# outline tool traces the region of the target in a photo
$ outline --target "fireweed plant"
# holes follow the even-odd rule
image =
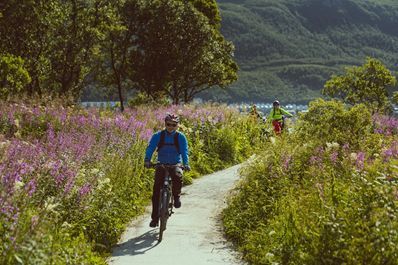
[[[40,104],[6,103],[1,102],[0,108],[0,264],[106,264],[105,258],[131,218],[141,213],[149,202],[153,180],[153,172],[143,168],[143,158],[147,143],[153,132],[163,128],[164,113],[171,112],[179,113],[182,119],[181,130],[187,135],[190,145],[190,157],[193,170],[185,175],[184,181],[187,185],[195,177],[242,161],[250,155],[260,143],[259,136],[260,128],[245,116],[225,106],[176,106],[164,107],[155,110],[149,107],[127,110],[123,114],[107,109],[92,109],[85,110],[74,107],[64,107],[55,103],[44,107]]]
[[[338,102],[318,100],[310,104],[309,111],[299,118],[292,134],[268,142],[264,152],[242,170],[243,180],[237,189],[237,195],[230,200],[229,207],[224,212],[224,221],[227,235],[236,243],[249,264],[398,264],[398,119],[381,115],[372,115],[365,106],[359,105],[349,108]]]

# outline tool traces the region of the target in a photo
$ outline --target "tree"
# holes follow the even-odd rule
[[[212,38],[208,41],[208,45],[204,49],[204,53],[196,63],[188,64],[184,64],[176,71],[179,75],[175,77],[175,82],[177,85],[172,86],[171,92],[172,98],[179,98],[181,97],[184,102],[188,102],[192,100],[196,94],[213,87],[217,86],[224,88],[237,79],[237,72],[238,68],[236,63],[232,60],[233,46],[230,42],[226,42],[220,34],[214,34]],[[187,58],[191,58],[192,56],[186,54]]]
[[[149,1],[131,1],[140,5],[130,4],[126,9],[130,13],[129,18],[134,21],[128,24],[134,28],[129,32],[135,32],[132,38],[130,55],[131,78],[137,85],[138,89],[146,93],[153,98],[165,96],[170,97],[176,105],[182,100],[186,102],[192,100],[193,96],[203,90],[216,86],[224,86],[236,80],[237,65],[232,58],[233,45],[223,38],[216,28],[203,13],[197,10],[192,3],[179,1],[151,0]],[[135,13],[138,7],[140,9],[139,14]]]
[[[108,14],[111,9],[112,1],[108,0],[69,0],[67,1],[59,1],[59,6],[56,31],[53,37],[54,41],[53,46],[54,51],[49,58],[52,67],[50,76],[51,80],[56,81],[48,85],[53,85],[53,90],[57,91],[61,94],[71,94],[78,97],[83,87],[86,85],[87,76],[91,73],[100,56],[100,51],[101,43],[105,36],[108,29],[108,23],[114,22],[108,18]]]
[[[107,25],[106,36],[102,44],[101,50],[103,55],[101,59],[101,69],[99,73],[99,79],[103,85],[114,88],[116,86],[120,103],[120,107],[121,111],[124,111],[124,100],[123,93],[126,89],[125,86],[127,85],[131,86],[131,82],[129,81],[127,73],[128,65],[128,60],[130,44],[130,38],[135,34],[131,31],[132,27],[128,25],[131,21],[127,15],[131,15],[135,16],[135,14],[124,15],[126,0],[114,0],[112,3],[107,13],[108,20],[106,24]]]
[[[98,57],[100,40],[104,37],[104,23],[107,17],[107,11],[111,1],[106,0],[9,0],[0,2],[0,50],[23,58],[32,81],[26,89],[29,94],[36,94],[40,95],[44,92],[58,94],[73,94],[76,98],[84,85],[87,76],[91,71]]]
[[[52,37],[51,31],[55,28],[53,17],[54,12],[57,8],[57,1],[51,0],[9,0],[0,2],[0,35],[0,50],[4,53],[12,54],[23,59],[27,70],[32,79],[26,90],[29,94],[42,94],[41,85],[42,81],[47,79],[50,66],[48,56],[51,51]],[[25,91],[24,87],[17,91]]]
[[[375,112],[379,111],[383,112],[388,110],[390,107],[390,103],[388,97],[388,87],[396,85],[396,79],[386,67],[379,61],[373,58],[368,58],[364,66],[348,68],[345,74],[340,76],[334,76],[328,81],[326,83],[322,92],[326,95],[333,97],[339,97],[346,103],[353,105],[363,103],[369,107]]]

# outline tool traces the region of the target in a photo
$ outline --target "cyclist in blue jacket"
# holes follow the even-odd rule
[[[152,136],[146,149],[145,160],[144,164],[148,169],[151,165],[151,159],[154,152],[157,148],[158,156],[158,162],[162,164],[174,165],[183,164],[186,171],[190,170],[189,164],[188,147],[187,137],[182,132],[178,132],[177,130],[179,122],[179,116],[172,114],[167,114],[165,118],[165,129],[157,132]],[[163,183],[164,172],[165,168],[160,167],[156,167],[152,198],[152,210],[150,227],[156,227],[158,224],[158,211],[160,192],[161,187]],[[181,208],[181,202],[180,197],[182,185],[182,178],[183,170],[179,167],[175,167],[169,173],[172,179],[172,191],[174,198],[174,204],[175,208]]]

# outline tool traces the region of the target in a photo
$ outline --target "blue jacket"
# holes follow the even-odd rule
[[[188,150],[188,144],[186,136],[181,132],[179,132],[178,140],[180,152],[178,152],[176,147],[174,144],[174,134],[177,132],[168,133],[166,130],[165,139],[165,143],[172,144],[174,145],[164,145],[158,152],[158,162],[166,164],[177,164],[182,162],[184,166],[185,165],[189,165]],[[158,143],[159,145],[161,131],[158,131],[152,136],[146,149],[145,161],[150,161],[154,152],[157,148]]]

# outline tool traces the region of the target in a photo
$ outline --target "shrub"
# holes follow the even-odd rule
[[[332,142],[336,142],[340,144],[348,144],[351,146],[356,146],[371,133],[372,123],[371,114],[365,105],[360,104],[348,109],[340,101],[325,101],[320,99],[310,103],[308,112],[302,114],[295,128],[296,136],[298,140],[304,142],[317,141],[321,143]]]
[[[376,116],[371,119],[368,110],[360,105],[349,109],[337,102],[327,102],[321,100],[312,103],[308,113],[304,114],[298,124],[294,133],[267,143],[264,151],[242,169],[243,180],[238,187],[234,197],[230,199],[228,208],[222,213],[227,236],[235,242],[247,261],[252,264],[398,264],[397,230],[398,200],[398,141],[396,131],[398,121],[384,116]],[[346,123],[354,129],[344,135]]]
[[[391,109],[391,104],[388,97],[388,88],[396,86],[396,78],[379,60],[372,58],[367,58],[366,62],[363,66],[347,68],[347,70],[345,74],[341,76],[334,76],[328,81],[326,83],[322,92],[327,95],[334,97],[341,97],[344,102],[354,105],[359,104],[364,104],[371,109],[372,113],[379,112],[387,112]]]
[[[31,79],[28,72],[24,67],[24,62],[22,58],[18,57],[8,54],[4,55],[0,54],[0,99],[7,99],[9,95],[11,95],[21,91],[25,86],[31,82]]]

